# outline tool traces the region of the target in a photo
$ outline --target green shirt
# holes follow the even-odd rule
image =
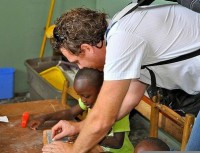
[[[120,120],[115,122],[115,123],[112,127],[112,129],[110,133],[109,132],[108,136],[112,136],[114,132],[115,133],[120,132],[125,132],[125,136],[123,146],[119,149],[115,149],[111,148],[103,147],[104,151],[108,151],[114,153],[133,153],[134,151],[133,145],[132,144],[128,136],[130,129],[129,115],[126,116]],[[79,105],[83,110],[87,110],[87,108],[81,100],[80,98],[79,101]]]

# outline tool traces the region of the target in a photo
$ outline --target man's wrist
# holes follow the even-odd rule
[[[76,130],[80,132],[84,125],[85,121],[84,120],[80,122],[77,122],[77,124],[76,128],[78,128]]]

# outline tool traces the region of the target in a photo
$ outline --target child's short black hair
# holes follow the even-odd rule
[[[79,69],[75,77],[74,82],[79,79],[88,79],[88,83],[92,86],[94,86],[98,88],[100,88],[102,86],[103,82],[103,72],[96,69],[88,68],[82,68],[84,69]]]

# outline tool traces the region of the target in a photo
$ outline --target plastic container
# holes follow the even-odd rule
[[[62,72],[59,67],[55,66],[53,67],[52,67],[40,73],[40,76],[46,80],[54,87],[58,90],[62,91],[63,90],[63,86],[66,79],[63,73]]]
[[[10,67],[6,67],[8,68],[0,68],[0,99],[8,99],[13,98],[14,94],[14,75],[15,69]]]
[[[27,69],[28,80],[27,81],[29,86],[30,98],[32,100],[54,99],[61,99],[61,95],[62,91],[57,89],[44,78],[40,75],[40,73],[53,67],[56,67],[61,60],[62,62],[62,57],[60,56],[52,56],[50,57],[37,58],[31,59],[27,59],[24,63]],[[64,69],[64,71],[71,71],[71,67],[73,67],[74,68],[76,66],[69,66],[65,64],[64,65],[60,64]],[[68,80],[68,76],[66,77],[65,73],[62,71],[65,77],[69,82],[69,83],[72,87],[73,83],[73,78],[70,78],[70,80]],[[68,100],[71,99],[70,95],[66,97],[68,97]],[[51,73],[55,71],[52,71],[48,73]],[[68,64],[71,65],[71,63]]]
[[[33,100],[54,99],[61,99],[61,91],[55,88],[48,82],[44,78],[43,79],[39,73],[57,65],[60,60],[61,60],[61,56],[57,57],[51,56],[53,57],[36,58],[32,59],[28,59],[25,61],[25,65],[27,69],[28,78],[28,82],[30,95],[30,99]]]

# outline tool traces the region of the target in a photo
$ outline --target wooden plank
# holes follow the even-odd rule
[[[155,103],[153,103],[151,107],[150,122],[151,120],[150,125],[150,131],[149,136],[152,137],[156,137],[157,139],[158,135],[158,129],[159,115],[159,109],[157,108]]]
[[[55,100],[41,100],[39,101],[35,101],[25,102],[19,103],[5,104],[0,105],[0,115],[7,116],[8,116],[9,120],[9,123],[0,123],[0,153],[41,153],[43,143],[46,144],[46,143],[43,137],[43,130],[45,129],[49,129],[57,122],[50,122],[46,124],[46,121],[43,127],[39,130],[32,130],[29,128],[22,128],[21,125],[21,121],[22,113],[27,110],[30,114],[31,119],[32,117],[61,110],[65,109],[65,105],[64,107],[59,101]],[[100,146],[96,146],[89,152],[92,153],[103,152],[102,148]]]
[[[67,92],[69,95],[78,100],[80,98],[79,94],[78,96],[73,87],[68,87]]]
[[[158,126],[173,137],[180,142],[181,142],[182,138],[183,130],[183,128],[178,125],[172,120],[164,115],[165,114],[159,113],[159,117]],[[135,109],[143,116],[147,119],[150,120],[151,108],[152,103],[148,98],[144,97],[143,98],[139,104],[137,105]]]
[[[10,116],[14,116],[23,115],[21,114],[25,111],[27,111],[31,114],[43,114],[57,111],[66,108],[57,100],[40,100],[38,101],[33,101],[20,103],[2,104],[0,106],[0,115],[3,116],[3,115]]]
[[[41,151],[43,144],[42,137],[43,139],[43,132],[42,134],[44,128],[48,129],[51,128],[52,124],[44,124],[43,129],[41,129],[36,131],[28,128],[22,128],[21,125],[21,120],[22,114],[24,111],[28,111],[30,113],[30,117],[32,117],[39,114],[44,114],[53,112],[64,109],[66,108],[61,105],[61,103],[56,100],[43,100],[41,101],[35,101],[19,103],[8,104],[4,104],[0,105],[0,115],[3,115],[8,116],[9,122],[10,123],[0,123],[0,153],[23,153],[21,152],[28,153],[41,153]]]
[[[190,114],[186,114],[185,121],[185,125],[183,131],[183,137],[182,142],[181,151],[184,151],[188,142],[189,138],[192,128],[192,127],[194,123],[195,118],[194,115]]]
[[[43,142],[44,146],[45,144],[49,144],[53,142],[52,137],[51,138],[52,133],[51,129],[46,129],[48,130],[44,130],[43,133]],[[58,140],[56,141],[68,142],[69,141],[69,137],[64,137]]]

